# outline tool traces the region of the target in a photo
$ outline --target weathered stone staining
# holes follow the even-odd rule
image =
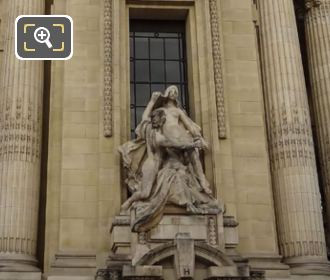
[[[126,181],[133,195],[122,205],[122,212],[132,207],[135,212],[135,220],[132,225],[133,231],[141,231],[148,230],[155,226],[161,218],[166,204],[170,203],[184,207],[187,211],[196,214],[217,214],[222,210],[219,202],[212,196],[212,192],[203,171],[199,155],[199,150],[206,149],[207,145],[201,134],[201,128],[192,121],[180,107],[178,99],[178,90],[176,86],[169,86],[164,93],[154,92],[142,116],[142,120],[136,130],[137,138],[122,145],[119,149],[122,155],[124,164],[128,175]]]

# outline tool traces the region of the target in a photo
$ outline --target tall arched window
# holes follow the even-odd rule
[[[180,93],[180,100],[184,109],[189,113],[187,94],[186,54],[185,45],[185,21],[131,20],[130,23],[130,94],[131,134],[131,138],[134,138],[134,131],[137,125],[141,120],[142,114],[150,98],[153,91],[164,91],[167,86],[172,85],[177,85]]]

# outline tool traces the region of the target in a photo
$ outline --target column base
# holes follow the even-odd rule
[[[330,262],[325,259],[322,259],[318,257],[317,258],[310,256],[312,257],[302,257],[290,258],[284,259],[284,263],[285,263],[290,266],[290,273],[293,275],[330,275]]]
[[[40,269],[37,267],[38,263],[36,259],[33,257],[29,255],[18,254],[12,253],[0,253],[0,275],[4,273],[5,272],[11,273],[14,272],[25,272],[21,274],[30,272],[33,273],[40,273]],[[1,276],[0,277],[0,279],[4,279]]]
[[[290,267],[282,262],[282,256],[275,254],[250,254],[246,255],[242,256],[245,257],[249,260],[250,271],[265,271],[265,276],[268,280],[268,278],[285,279],[289,279],[290,277]]]

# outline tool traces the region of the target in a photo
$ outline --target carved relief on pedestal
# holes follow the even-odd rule
[[[103,91],[104,99],[104,113],[103,111],[104,117],[104,136],[108,137],[112,137],[112,0],[104,0],[104,93]]]
[[[211,25],[212,47],[214,70],[215,93],[216,95],[217,117],[218,125],[218,132],[219,138],[226,138],[226,128],[225,113],[224,92],[223,77],[221,59],[220,37],[219,28],[219,23],[217,5],[217,0],[209,0],[210,17]]]

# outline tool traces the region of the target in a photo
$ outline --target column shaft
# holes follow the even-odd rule
[[[327,271],[326,250],[321,209],[321,203],[315,159],[308,103],[294,10],[293,0],[260,0],[260,6],[262,63],[265,92],[265,100],[271,167],[277,218],[278,240],[281,254],[285,257],[285,262],[291,266],[293,273],[308,274],[309,267],[315,274],[319,270]]]
[[[16,17],[20,15],[44,13],[44,0],[12,0],[7,2],[8,8],[8,18],[5,30],[4,59],[2,67],[2,78],[0,86],[0,271],[36,271],[37,228],[38,218],[40,167],[41,134],[42,122],[43,67],[42,61],[20,61],[15,57],[14,48],[14,26]]]
[[[320,161],[322,186],[324,191],[327,215],[327,222],[328,232],[330,229],[330,123],[330,38],[330,0],[322,0],[324,1],[312,2],[310,1],[306,2],[307,10],[305,18],[305,27],[310,77],[312,94],[311,96],[314,112],[317,138],[318,150]],[[330,242],[330,237],[328,241]]]

